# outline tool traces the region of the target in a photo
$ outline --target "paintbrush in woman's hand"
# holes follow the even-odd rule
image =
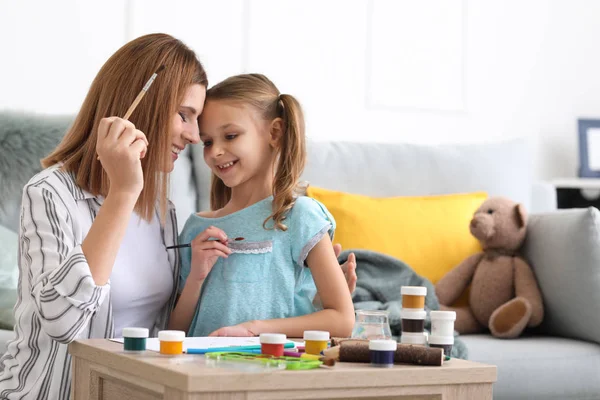
[[[137,107],[140,102],[160,72],[165,69],[165,65],[161,65],[153,74],[146,83],[132,103],[127,111],[122,119],[128,120]],[[97,154],[97,160],[100,160],[100,158]]]

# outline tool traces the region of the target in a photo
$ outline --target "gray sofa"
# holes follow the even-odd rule
[[[490,195],[503,195],[524,203],[531,215],[528,236],[524,251],[538,278],[546,306],[546,319],[541,327],[515,340],[500,340],[485,334],[461,336],[469,351],[470,360],[498,365],[498,380],[494,387],[494,399],[600,399],[600,314],[591,307],[600,304],[600,253],[599,214],[597,210],[556,210],[556,195],[552,186],[532,180],[532,171],[527,144],[519,140],[488,144],[422,146],[403,144],[333,143],[310,140],[309,145],[309,159],[303,178],[314,186],[374,196],[424,195],[476,191],[486,191]],[[208,207],[209,172],[203,162],[201,145],[183,152],[172,175],[172,198],[177,207],[180,226],[191,212]],[[11,177],[1,168],[12,168],[2,163],[3,137],[7,135],[5,126],[20,127],[24,140],[37,140],[37,136],[66,129],[69,118],[60,119],[0,113],[0,187],[5,187],[2,180]],[[0,224],[14,227],[18,210],[13,205],[10,211],[0,205]],[[0,332],[0,351],[4,345],[12,332]]]

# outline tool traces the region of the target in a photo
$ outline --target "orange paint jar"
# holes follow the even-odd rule
[[[177,355],[183,353],[183,342],[185,338],[185,332],[183,331],[166,330],[158,332],[158,337],[160,344],[160,353],[168,355]]]
[[[427,288],[423,286],[401,286],[402,304],[402,308],[407,309],[423,309],[425,305],[425,297],[427,293]]]

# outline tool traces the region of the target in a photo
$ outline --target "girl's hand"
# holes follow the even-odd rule
[[[110,192],[128,193],[137,197],[143,188],[143,174],[141,160],[146,154],[148,143],[146,136],[129,121],[116,117],[102,118],[98,126],[96,150],[99,159],[108,176],[110,183]]]
[[[354,253],[350,253],[345,263],[340,266],[344,274],[350,293],[352,295],[356,288],[357,277],[356,272],[356,257]],[[333,247],[336,258],[339,257],[343,247],[339,244],[335,244]]]
[[[192,252],[191,263],[191,270],[188,279],[192,279],[198,281],[202,281],[206,278],[218,259],[219,257],[226,258],[232,253],[231,249],[227,246],[227,237],[224,231],[212,225],[194,238],[191,243]]]
[[[234,326],[226,327],[221,328],[211,333],[209,336],[218,336],[241,337],[246,337],[257,336],[253,331],[254,330],[252,321],[248,321]]]

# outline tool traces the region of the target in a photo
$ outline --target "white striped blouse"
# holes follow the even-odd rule
[[[99,199],[78,186],[72,175],[55,166],[44,170],[32,178],[25,186],[23,192],[20,226],[18,299],[15,308],[15,339],[9,343],[7,351],[0,359],[0,399],[69,399],[71,389],[71,358],[67,350],[68,343],[81,338],[109,338],[113,336],[114,325],[110,297],[110,283],[100,287],[95,284],[81,246],[87,232],[101,205]],[[168,256],[175,284],[174,291],[160,313],[151,336],[156,336],[158,331],[166,327],[169,315],[174,305],[179,277],[178,251],[169,251]],[[168,246],[175,244],[178,232],[174,205],[170,203],[165,225],[162,229],[163,245]]]

